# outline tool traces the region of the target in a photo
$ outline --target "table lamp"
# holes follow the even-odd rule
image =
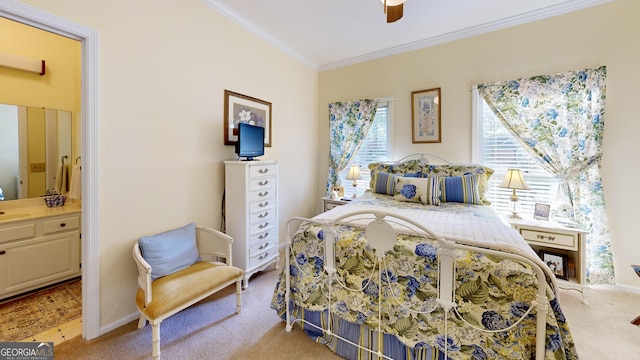
[[[352,198],[356,199],[356,194],[357,180],[362,179],[362,177],[360,171],[359,165],[355,164],[351,166],[347,176],[346,177],[347,180],[353,180],[353,184],[352,182],[354,192]]]
[[[505,177],[499,187],[504,188],[512,189],[512,194],[510,199],[513,203],[513,211],[509,218],[516,220],[522,220],[522,218],[517,214],[516,209],[516,205],[518,198],[516,194],[516,190],[529,190],[530,188],[526,183],[522,175],[521,170],[517,169],[508,169]]]

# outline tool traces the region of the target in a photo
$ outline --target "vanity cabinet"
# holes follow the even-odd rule
[[[0,224],[0,299],[5,298],[76,277],[81,276],[80,261],[80,213],[30,219]]]
[[[277,186],[278,174],[278,165],[276,161],[262,160],[260,161],[225,161],[225,232],[233,238],[233,265],[244,270],[243,289],[247,289],[249,278],[255,273],[265,269],[273,263],[276,268],[279,259],[278,246]]]

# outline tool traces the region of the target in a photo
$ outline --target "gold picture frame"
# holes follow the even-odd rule
[[[431,89],[414,91],[411,93],[412,97],[412,143],[441,143],[441,88],[433,88]]]
[[[260,126],[265,128],[265,147],[271,147],[272,109],[271,103],[266,101],[227,90],[224,90],[224,145],[234,145],[237,141],[237,125],[241,122],[245,122],[254,125]]]

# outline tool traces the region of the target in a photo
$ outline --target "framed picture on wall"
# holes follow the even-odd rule
[[[441,143],[441,93],[440,88],[432,88],[434,89],[421,90],[412,92],[412,143]]]
[[[242,122],[247,123],[265,128],[265,147],[271,147],[271,127],[272,123],[271,110],[271,103],[266,101],[255,98],[227,90],[224,91],[224,145],[234,145],[237,141],[237,130],[238,124]]]

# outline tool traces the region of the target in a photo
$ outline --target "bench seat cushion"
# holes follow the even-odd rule
[[[155,319],[160,317],[191,301],[208,293],[222,285],[229,284],[233,282],[242,276],[242,270],[238,268],[221,264],[208,262],[197,262],[189,267],[166,276],[157,279],[152,282],[152,300],[149,305],[145,308],[145,296],[142,290],[138,289],[136,296],[137,307],[150,319]]]

